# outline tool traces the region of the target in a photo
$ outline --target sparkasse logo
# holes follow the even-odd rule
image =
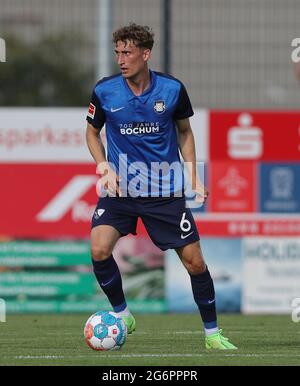
[[[6,44],[4,39],[0,38],[0,62],[6,62]]]
[[[229,129],[228,134],[227,142],[228,148],[228,154],[230,158],[235,159],[257,159],[263,156],[263,133],[261,128],[253,126],[253,118],[251,114],[243,113],[238,116],[238,122],[237,126],[234,126]]]

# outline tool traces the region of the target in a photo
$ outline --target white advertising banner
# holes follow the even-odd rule
[[[300,239],[295,237],[274,238],[254,237],[244,239],[242,248],[243,260],[243,280],[242,303],[242,312],[250,314],[256,313],[261,314],[273,313],[292,314],[292,300],[300,297]]]
[[[195,109],[194,114],[190,119],[191,126],[194,134],[196,151],[196,156],[198,161],[202,161],[204,162],[208,160],[209,136],[209,111],[202,109]]]
[[[94,162],[87,148],[85,137],[87,108],[0,108],[0,162],[5,163],[83,163]],[[207,134],[208,132],[207,121],[208,112],[204,110],[196,110],[195,115],[191,118],[191,122],[195,137],[197,152],[197,159],[203,161],[207,159],[208,148],[208,143]],[[105,130],[101,130],[101,139],[106,146]]]
[[[93,162],[89,153],[85,142],[86,116],[87,109],[83,108],[0,108],[0,162],[18,163],[21,162],[36,163],[69,162]]]

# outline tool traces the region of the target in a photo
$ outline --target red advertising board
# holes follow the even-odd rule
[[[210,191],[209,210],[213,212],[232,212],[236,213],[245,212],[254,212],[256,209],[256,163],[249,161],[232,162],[220,161],[211,161],[209,168],[209,187]]]
[[[84,237],[89,235],[89,225],[97,200],[95,185],[97,181],[94,164],[16,164],[0,164],[1,186],[0,215],[0,235],[14,237],[40,237],[44,238],[69,236]]]
[[[299,218],[287,215],[283,217],[275,214],[271,216],[262,215],[255,213],[248,215],[244,213],[236,216],[232,213],[224,214],[215,214],[200,214],[196,216],[196,223],[200,236],[221,237],[231,237],[254,236],[300,236],[300,220]]]
[[[256,160],[275,161],[279,160],[284,161],[300,161],[300,112],[250,111],[210,111],[210,127],[209,150],[211,160]]]
[[[88,238],[90,234],[90,224],[98,199],[96,191],[96,184],[99,178],[96,174],[96,168],[94,164],[63,164],[0,164],[1,188],[0,213],[0,239],[13,238],[61,239],[72,238]],[[139,234],[148,235],[143,225],[139,220],[137,229]]]
[[[90,233],[90,223],[98,198],[96,191],[96,184],[98,177],[95,173],[95,164],[0,164],[1,187],[0,214],[0,238],[32,238],[43,239],[88,238]],[[211,193],[209,199],[213,212],[195,214],[196,223],[201,236],[222,236],[239,237],[245,235],[300,235],[300,216],[289,215],[249,213],[255,205],[255,197],[239,192],[240,205],[246,205],[248,212],[241,213],[237,210],[233,213],[226,212],[224,206],[233,204],[212,186]],[[239,175],[246,179],[251,187],[251,163],[243,162],[239,165],[238,171]],[[139,220],[137,231],[141,235],[147,234],[143,225]],[[225,167],[220,166],[226,177],[230,163],[225,163]],[[223,199],[223,208],[218,208],[216,200]],[[215,209],[222,209],[222,213]]]

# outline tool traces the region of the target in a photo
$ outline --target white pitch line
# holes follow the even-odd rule
[[[199,335],[204,335],[204,332],[200,330],[196,330],[190,331],[191,330],[186,330],[184,331],[164,331],[160,332],[160,335],[194,335],[192,334]],[[249,333],[249,330],[234,330],[230,331],[229,329],[228,334],[228,335],[243,334],[246,332]],[[149,331],[135,331],[132,336],[143,335],[153,335],[153,332]],[[263,335],[270,335],[274,334],[273,332],[263,331],[255,331],[255,336],[260,334]],[[60,334],[63,336],[69,336],[78,337],[78,334],[76,334],[69,332],[68,332]],[[49,331],[45,337],[43,338],[47,339],[47,336],[57,336],[57,333],[49,333]],[[7,340],[15,341],[15,337],[9,338],[5,337],[6,341]],[[38,337],[32,337],[29,339],[36,339],[41,340],[41,337],[36,336]],[[296,332],[295,332],[290,333],[294,335],[296,334],[300,334],[300,330]],[[0,336],[1,338],[1,333]]]
[[[14,359],[63,359],[66,357],[62,356],[54,356],[50,355],[44,356],[31,356],[27,355],[29,356],[15,356]],[[8,358],[7,356],[6,358]]]
[[[159,358],[175,358],[177,357],[182,358],[207,357],[208,353],[204,354],[197,354],[193,353],[189,354],[154,354],[126,354],[114,355],[99,353],[99,355],[95,355],[91,356],[92,355],[62,356],[49,355],[43,356],[15,356],[14,359],[64,359],[89,358],[93,357],[102,358],[112,358],[116,359],[121,358],[152,358],[150,357]],[[225,354],[214,355],[214,357],[262,357],[283,358],[281,357],[291,358],[300,357],[300,354],[257,354],[253,353],[237,354],[227,354],[223,353]],[[9,359],[9,356],[4,358]]]

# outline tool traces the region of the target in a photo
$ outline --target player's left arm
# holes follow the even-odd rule
[[[195,142],[193,132],[191,127],[189,118],[184,118],[186,119],[175,120],[178,131],[178,138],[179,148],[183,159],[186,164],[191,178],[192,188],[196,194],[196,200],[204,203],[207,198],[209,193],[207,189],[201,181],[198,175],[196,163],[196,155]]]

